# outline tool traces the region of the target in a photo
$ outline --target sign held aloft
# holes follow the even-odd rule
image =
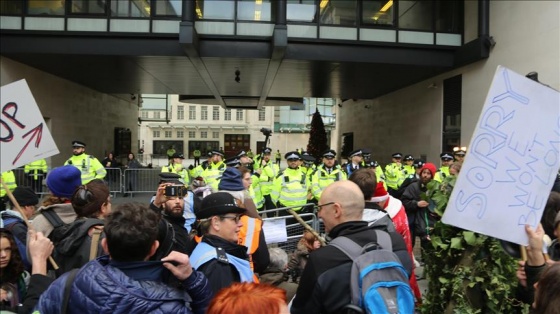
[[[469,146],[469,150],[442,219],[444,223],[526,246],[528,241],[524,228],[526,224],[536,227],[540,221],[545,206],[560,165],[560,93],[550,88],[516,73],[500,65],[496,72]]]
[[[25,80],[21,80],[4,86],[0,88],[0,158],[0,171],[3,172],[13,169],[39,159],[49,157],[58,154],[59,151],[46,125],[41,113]]]

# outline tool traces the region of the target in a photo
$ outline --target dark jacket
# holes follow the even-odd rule
[[[410,227],[414,226],[415,219],[417,212],[421,209],[416,204],[420,201],[421,193],[426,191],[426,188],[419,179],[418,181],[413,182],[407,187],[402,196],[401,200],[405,208],[408,218]]]
[[[279,269],[275,267],[269,267],[259,276],[260,283],[272,285],[282,289],[286,291],[286,302],[289,303],[294,296],[297,290],[298,285],[292,282],[288,282],[289,277],[286,273]]]
[[[78,271],[71,288],[68,306],[72,313],[109,313],[113,314],[124,313],[194,313],[201,314],[205,312],[211,298],[211,292],[206,279],[200,272],[194,271],[190,277],[182,283],[183,290],[171,288],[160,281],[161,275],[164,268],[160,262],[143,262],[117,263],[110,261],[108,256],[104,256],[88,263]],[[59,278],[41,295],[36,310],[43,314],[61,312],[65,284],[68,277],[68,273]]]
[[[162,258],[164,257],[173,250],[186,254],[190,254],[192,251],[187,250],[190,240],[188,230],[184,227],[186,219],[182,216],[177,217],[165,215],[163,208],[158,208],[153,202],[149,204],[151,209],[162,216],[163,221],[161,221],[158,227],[158,240],[160,243],[160,247],[155,256]],[[171,237],[175,241],[169,244],[165,237],[168,233],[168,222],[173,229],[174,233]]]
[[[333,246],[328,245],[312,252],[303,272],[297,292],[291,308],[291,313],[339,313],[343,307],[351,302],[350,287],[350,276],[352,261],[346,254]],[[361,246],[377,240],[374,227],[368,227],[366,221],[352,221],[340,224],[333,228],[329,234],[332,239],[341,236],[346,236]],[[401,261],[410,276],[412,268],[412,262],[406,249],[406,245],[401,235],[394,233],[390,233],[394,252]]]
[[[198,271],[202,272],[208,279],[209,284],[214,294],[218,292],[222,288],[229,286],[234,282],[240,282],[240,275],[236,268],[232,264],[221,262],[217,259],[213,259],[199,266]],[[219,237],[207,234],[203,236],[201,241],[206,243],[216,248],[221,247],[227,253],[236,257],[247,260],[249,259],[247,253],[247,247],[233,243]]]

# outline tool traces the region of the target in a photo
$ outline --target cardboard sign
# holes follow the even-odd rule
[[[22,80],[0,87],[0,103],[1,107],[0,116],[0,148],[1,160],[0,171],[4,172],[18,167],[39,159],[49,157],[60,153],[47,127],[39,109],[25,80]]]
[[[442,220],[444,223],[523,245],[528,245],[528,240],[524,228],[526,224],[536,227],[540,221],[545,206],[560,165],[560,94],[551,88],[535,82],[504,67],[499,66],[496,72],[481,114],[470,143],[466,157]]]

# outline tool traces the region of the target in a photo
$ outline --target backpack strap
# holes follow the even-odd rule
[[[63,297],[61,313],[66,314],[68,311],[68,305],[70,297],[71,288],[74,280],[77,274],[80,269],[79,268],[75,268],[70,271],[65,284],[64,289],[64,297]]]
[[[103,231],[103,230],[98,228],[94,228],[93,230],[90,248],[89,262],[90,261],[96,258],[98,253],[98,247],[101,235]]]
[[[53,227],[55,229],[59,227],[64,225],[64,223],[58,215],[59,214],[56,214],[52,208],[47,209],[40,212],[43,214],[43,215],[49,222]]]
[[[353,260],[359,256],[360,256],[370,243],[367,244],[363,247],[359,245],[354,241],[347,237],[343,236],[339,236],[332,240],[329,244],[337,248],[344,253]],[[374,230],[376,234],[377,239],[377,243],[382,249],[392,251],[392,242],[389,234],[381,230]]]

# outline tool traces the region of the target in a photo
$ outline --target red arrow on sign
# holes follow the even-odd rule
[[[35,137],[35,147],[38,148],[40,144],[42,137],[43,122],[42,124],[41,122],[38,126],[32,129],[28,132],[22,136],[22,139],[26,138],[27,136],[31,134],[28,141],[27,142],[23,147],[12,163],[13,166],[19,159],[23,153],[24,153],[28,146],[33,140]]]

